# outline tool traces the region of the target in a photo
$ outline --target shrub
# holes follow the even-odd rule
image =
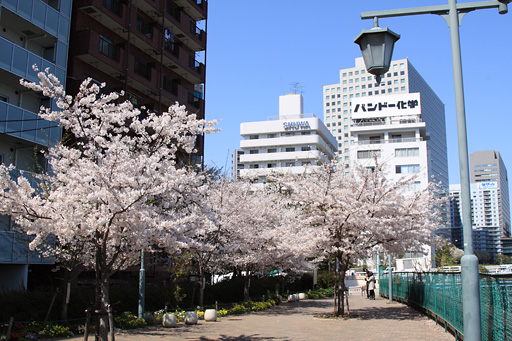
[[[70,337],[70,335],[69,331],[69,327],[67,327],[59,325],[46,325],[43,330],[39,332],[39,337],[44,338]]]
[[[223,317],[228,315],[229,311],[226,309],[219,309],[221,310],[217,310],[217,317]]]
[[[306,298],[311,299],[316,299],[321,298],[330,297],[334,296],[334,290],[331,288],[327,288],[329,289],[319,289],[307,292],[306,294]]]
[[[121,316],[115,317],[115,324],[118,328],[125,329],[133,329],[145,327],[147,324],[144,318],[138,318],[130,312],[124,312]]]

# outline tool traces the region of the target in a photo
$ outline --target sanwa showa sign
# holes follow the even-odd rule
[[[364,118],[377,117],[411,115],[421,115],[421,108],[420,93],[411,93],[409,94],[389,95],[381,96],[354,98],[352,100],[352,118]]]
[[[297,121],[287,122],[283,122],[283,126],[284,130],[296,130],[307,129],[311,129],[309,121],[305,120],[306,121]]]

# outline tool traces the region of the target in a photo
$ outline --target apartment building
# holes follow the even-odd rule
[[[31,66],[36,65],[39,70],[49,69],[51,73],[57,75],[63,84],[66,84],[72,1],[68,0],[57,1],[53,0],[10,0],[0,2],[0,162],[6,165],[13,164],[16,168],[12,176],[19,176],[19,171],[23,169],[25,176],[30,177],[30,172],[37,172],[46,168],[46,162],[39,151],[55,145],[62,139],[62,130],[56,122],[50,122],[39,118],[36,114],[42,106],[57,109],[55,102],[23,87],[19,83],[20,77],[32,81],[39,81],[37,74]],[[27,244],[27,237],[16,232],[14,225],[9,216],[0,216],[0,290],[6,290],[27,288],[29,265],[33,271],[38,267],[50,264],[49,260],[41,258],[39,254],[29,251]]]
[[[106,92],[123,90],[127,99],[131,101],[135,106],[161,112],[176,102],[186,106],[189,112],[197,114],[199,118],[204,118],[204,96],[207,2],[203,0],[74,0],[72,22],[72,35],[68,76],[68,92],[76,92],[80,83],[89,76],[96,82],[107,82]],[[204,139],[199,136],[197,144],[198,152],[193,158],[194,163],[199,163],[203,157]]]

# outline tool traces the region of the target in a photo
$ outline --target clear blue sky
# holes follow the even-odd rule
[[[339,69],[354,67],[354,59],[360,56],[360,50],[353,40],[361,31],[372,27],[373,21],[360,19],[360,12],[447,4],[448,0],[421,0],[417,1],[395,0],[384,1],[380,0],[322,0],[318,1],[292,0],[210,0],[207,27],[206,119],[218,119],[221,132],[205,137],[205,164],[230,169],[230,152],[239,147],[240,135],[240,123],[267,120],[268,116],[278,116],[278,96],[292,92],[291,82],[299,82],[303,87],[304,111],[323,118],[322,86],[339,82]],[[512,3],[508,14],[500,15],[497,9],[480,10],[469,13],[463,18],[460,32],[465,93],[469,152],[493,149],[501,153],[509,172],[512,172],[512,98],[511,75],[505,72],[512,72]],[[458,157],[452,61],[449,29],[444,19],[436,14],[380,19],[380,27],[388,27],[402,36],[396,44],[393,59],[408,58],[414,66],[445,104],[448,142],[449,175],[451,183],[459,183]]]

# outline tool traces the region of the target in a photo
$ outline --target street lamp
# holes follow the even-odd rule
[[[367,12],[361,14],[362,19],[373,19],[376,27],[378,18],[426,14],[436,14],[442,16],[447,22],[450,30],[456,105],[456,114],[458,138],[459,163],[461,187],[461,200],[463,224],[464,255],[461,260],[462,300],[463,308],[464,340],[469,341],[481,340],[481,322],[480,303],[478,259],[473,253],[472,230],[471,200],[467,143],[464,99],[459,31],[459,23],[463,16],[469,12],[479,9],[498,8],[500,14],[506,14],[508,10],[508,5],[512,0],[484,1],[478,2],[457,4],[457,0],[448,0],[448,5],[430,6],[425,7]],[[385,39],[372,39],[371,30],[364,30],[354,41],[360,45],[368,72],[372,73],[378,77],[389,70],[389,65],[393,48],[393,44],[398,38],[393,41],[393,33]],[[371,57],[367,60],[364,52],[369,49],[374,51],[389,50],[381,53],[386,56],[389,54],[388,64],[384,65],[381,61],[373,61]]]
[[[354,40],[360,47],[364,61],[368,71],[372,74],[376,76],[377,83],[380,83],[381,75],[385,74],[389,69],[392,57],[394,44],[401,36],[386,28],[380,28],[378,25],[378,19],[374,18],[374,27],[369,30],[363,30]]]

